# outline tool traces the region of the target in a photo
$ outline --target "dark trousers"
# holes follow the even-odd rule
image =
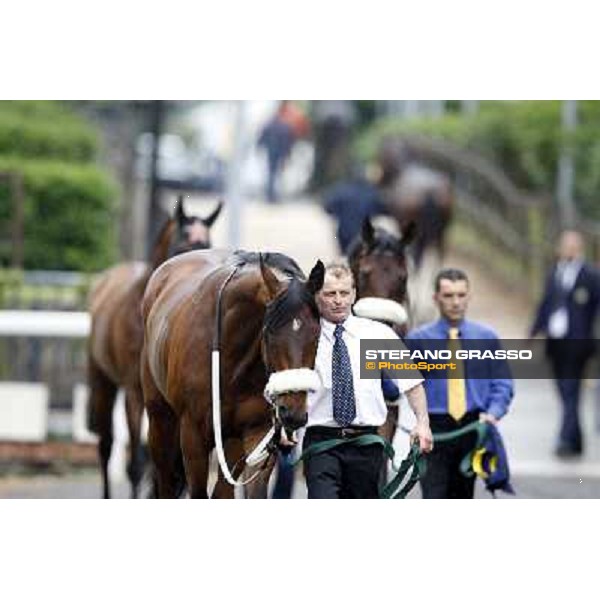
[[[465,477],[460,471],[460,464],[466,454],[472,451],[477,439],[476,433],[472,432],[455,440],[440,442],[434,442],[434,447],[431,453],[426,455],[427,467],[425,475],[421,480],[422,497],[426,499],[470,499],[474,498],[475,476]],[[449,415],[429,414],[431,430],[433,434],[451,432],[479,419],[479,412],[473,411],[465,414],[462,419],[456,421]]]
[[[311,456],[304,461],[304,469],[309,499],[358,498],[366,499],[379,498],[379,488],[380,474],[384,459],[383,447],[377,444],[365,446],[357,446],[350,444],[345,444],[325,452]],[[304,450],[312,444],[334,438],[340,437],[339,430],[317,427],[310,427],[306,430],[303,446]],[[371,428],[363,433],[375,433],[377,428]]]
[[[553,360],[552,364],[561,403],[562,415],[559,433],[558,445],[573,451],[582,452],[583,442],[579,413],[581,382],[587,358],[576,362],[566,359],[560,360]]]
[[[266,190],[267,199],[269,203],[276,203],[278,200],[277,181],[284,162],[284,157],[279,155],[273,155],[269,154],[268,159],[268,166]]]

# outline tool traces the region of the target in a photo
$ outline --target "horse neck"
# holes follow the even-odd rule
[[[249,391],[247,386],[256,387],[256,393],[261,393],[266,383],[266,367],[263,360],[261,349],[261,340],[260,329],[262,329],[262,322],[260,327],[254,335],[248,335],[237,343],[234,351],[229,350],[227,360],[230,365],[230,385],[237,387],[242,385]]]
[[[237,341],[228,351],[232,367],[232,383],[239,382],[248,379],[253,380],[257,378],[253,374],[266,372],[261,351],[261,346],[264,311],[264,304],[256,299],[255,287],[246,288],[246,283],[241,279],[237,282],[233,282],[227,292],[227,298],[222,309],[224,316],[222,331],[222,336],[230,336]],[[242,285],[246,289],[241,289]]]
[[[154,271],[158,267],[169,258],[169,253],[171,241],[177,225],[173,219],[169,219],[163,226],[152,249],[150,264],[151,268],[150,272]]]

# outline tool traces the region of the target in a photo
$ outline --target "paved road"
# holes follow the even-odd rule
[[[0,499],[98,499],[101,489],[99,476],[93,471],[65,476],[9,477],[0,481]],[[517,475],[512,478],[517,495],[514,497],[499,493],[497,499],[575,499],[580,498],[595,499],[600,498],[600,478],[596,477],[581,478],[572,476],[542,477]],[[125,483],[115,485],[114,496],[118,499],[128,499],[128,489]],[[295,499],[305,499],[305,488],[299,478],[295,490]],[[476,496],[481,499],[492,499],[479,481]],[[421,495],[416,487],[409,497],[417,499]]]
[[[583,424],[586,440],[586,453],[583,459],[575,461],[559,461],[551,455],[558,419],[558,403],[552,382],[545,380],[522,380],[516,382],[516,396],[511,412],[501,424],[509,454],[516,487],[521,498],[600,498],[600,435],[595,431],[594,424],[597,419],[598,394],[593,380],[585,388],[582,408]],[[318,257],[326,261],[336,256],[333,222],[316,203],[307,201],[291,201],[274,207],[255,202],[249,203],[243,214],[241,247],[285,252],[295,257],[305,270],[309,269]],[[470,312],[471,318],[489,323],[505,338],[518,338],[524,335],[531,317],[532,307],[512,289],[506,287],[494,280],[486,270],[462,255],[451,251],[445,260],[446,264],[465,268],[470,275],[474,294]],[[96,475],[87,473],[69,477],[42,477],[34,479],[0,479],[0,497],[98,497],[99,485]],[[227,245],[227,217],[223,218],[216,223],[213,243],[218,246]],[[399,454],[405,451],[407,441],[400,436],[396,441]],[[127,497],[127,488],[122,485],[117,489],[119,497]],[[205,212],[206,208],[198,206],[198,212]]]

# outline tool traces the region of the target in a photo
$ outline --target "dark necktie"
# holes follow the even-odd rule
[[[351,424],[356,415],[356,411],[351,363],[347,347],[342,337],[344,326],[340,324],[336,326],[334,334],[335,338],[332,354],[332,386],[333,414],[334,418],[342,427],[346,427]]]

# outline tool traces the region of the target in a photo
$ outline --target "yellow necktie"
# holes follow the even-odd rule
[[[448,413],[457,421],[461,419],[466,412],[466,393],[464,375],[464,366],[463,361],[454,359],[456,351],[460,349],[459,332],[458,328],[449,328],[449,336],[448,349],[452,351],[453,359],[458,369],[452,373],[453,376],[447,380],[448,386]]]

